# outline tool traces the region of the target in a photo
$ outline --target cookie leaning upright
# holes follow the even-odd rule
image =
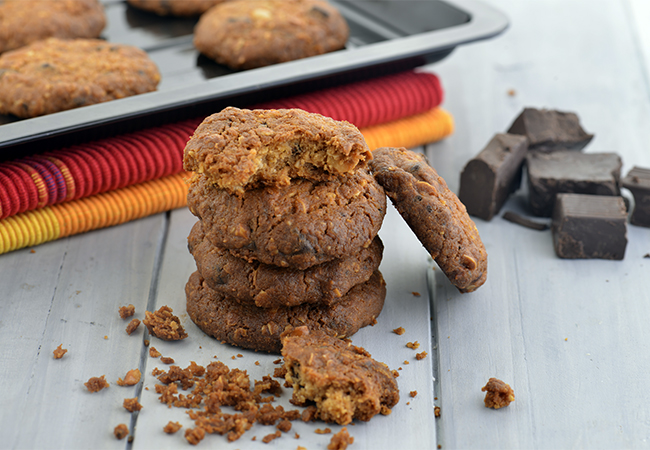
[[[476,227],[466,211],[465,207],[454,193],[449,190],[446,183],[428,163],[424,155],[401,148],[381,148],[374,151],[370,167],[375,177],[382,186],[398,211],[451,282],[462,292],[473,292],[485,282],[487,275],[487,254]]]
[[[18,48],[37,41],[51,37],[66,39],[81,38],[97,38],[105,27],[106,19],[103,7],[98,0],[5,0],[0,2],[0,53]]]

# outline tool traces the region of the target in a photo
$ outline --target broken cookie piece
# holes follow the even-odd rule
[[[187,334],[182,326],[178,317],[173,314],[173,309],[165,305],[158,310],[154,312],[145,311],[145,318],[142,323],[146,326],[150,334],[164,340],[180,340],[186,338]]]
[[[282,338],[282,353],[287,371],[286,380],[293,388],[292,403],[299,405],[314,403],[319,418],[324,421],[347,425],[354,419],[367,421],[377,414],[390,414],[390,410],[399,400],[399,392],[397,383],[390,370],[386,365],[371,358],[370,354],[362,348],[352,345],[349,340],[342,340],[325,333],[302,326],[284,334]]]

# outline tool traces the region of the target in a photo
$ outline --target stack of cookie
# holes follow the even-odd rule
[[[227,108],[203,120],[186,146],[184,156],[184,168],[194,172],[189,188],[188,207],[199,218],[188,239],[190,251],[196,260],[198,271],[191,275],[186,287],[188,315],[204,332],[224,342],[250,349],[279,353],[281,348],[280,334],[287,329],[302,326],[322,330],[339,337],[350,336],[362,327],[374,323],[382,308],[385,296],[385,284],[379,270],[383,247],[377,235],[386,210],[386,195],[365,166],[371,154],[361,134],[353,125],[299,110],[245,110]]]

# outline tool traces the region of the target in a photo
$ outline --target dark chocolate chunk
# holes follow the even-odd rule
[[[508,211],[503,214],[502,218],[508,221],[534,230],[543,231],[549,228],[549,225],[547,224],[534,221],[511,211]]]
[[[513,134],[524,135],[528,138],[530,150],[545,152],[564,150],[581,150],[591,141],[594,135],[584,131],[580,124],[578,116],[574,113],[542,109],[526,108],[515,120],[507,132]]]
[[[627,243],[627,215],[622,197],[578,194],[558,194],[553,215],[552,230],[555,253],[561,258],[594,258],[618,260],[623,260]]]
[[[637,226],[650,227],[650,169],[647,169],[634,166],[621,181],[622,186],[630,190],[634,198],[634,208],[630,219],[630,223]]]
[[[511,193],[518,189],[521,181],[521,171],[527,148],[527,140],[525,136],[506,134],[496,134],[480,153],[466,164],[461,174],[459,197],[469,214],[485,220],[491,220],[499,211]]]
[[[546,217],[552,215],[556,193],[576,193],[615,196],[620,195],[619,182],[622,163],[620,157],[613,153],[586,153],[566,151],[546,153],[533,152],[526,155],[526,163],[528,175],[529,201],[533,214]]]

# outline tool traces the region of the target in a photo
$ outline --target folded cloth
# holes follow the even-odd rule
[[[185,180],[187,174],[184,172],[100,194],[23,213],[0,220],[0,254],[18,249],[97,229],[119,224],[169,210],[179,208],[186,205],[187,187]]]
[[[203,118],[197,118],[176,123],[100,140],[55,151],[39,154],[0,164],[0,220],[19,213],[85,197],[181,172],[183,150],[188,139]],[[370,127],[432,111],[442,102],[443,93],[438,77],[433,73],[409,71],[358,82],[262,104],[251,106],[257,108],[300,108],[350,122],[361,128]],[[413,130],[397,129],[383,132],[381,142],[389,133],[412,138],[403,142],[399,138],[395,142],[411,147],[440,139],[451,133],[451,117],[439,109],[436,114],[422,117],[422,125],[414,126]],[[379,132],[366,130],[370,137]],[[382,146],[373,144],[371,137],[370,149]],[[448,130],[446,134],[435,129]],[[427,120],[435,121],[426,125]]]
[[[0,220],[0,254],[22,248],[36,245],[68,236],[123,223],[168,210],[186,206],[187,186],[184,180],[187,174],[183,171],[175,174],[89,196],[20,213]],[[453,121],[451,116],[439,107],[427,112],[386,124],[360,129],[372,149],[385,146],[404,147],[416,146],[442,138],[453,131]],[[89,187],[92,177],[83,179],[83,192],[97,190],[97,186]],[[71,171],[64,171],[62,178],[69,179]],[[112,181],[111,185],[124,183]],[[68,195],[70,190],[64,192]]]

